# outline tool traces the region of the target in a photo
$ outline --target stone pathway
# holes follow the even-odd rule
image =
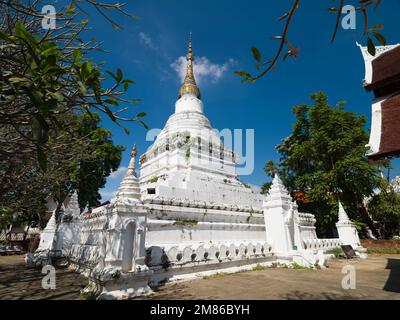
[[[214,276],[208,279],[202,279],[186,282],[166,284],[150,296],[139,298],[143,299],[300,299],[400,299],[400,255],[370,255],[368,260],[360,261],[331,260],[327,269],[321,270],[297,269],[286,269],[280,268],[257,271],[244,272],[235,274]],[[42,274],[38,271],[24,268],[23,256],[0,256],[0,300],[9,299],[81,299],[79,292],[88,282],[84,277],[65,269],[57,269],[56,290],[43,290],[41,286]],[[341,271],[343,266],[349,264],[356,266],[357,286],[355,290],[345,290],[341,288],[341,282],[344,275]]]

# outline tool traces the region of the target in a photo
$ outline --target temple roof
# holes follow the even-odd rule
[[[400,46],[396,47],[383,53],[376,58],[372,60],[372,83],[366,84],[365,88],[368,90],[374,90],[381,87],[389,85],[394,81],[400,81]]]
[[[372,107],[372,112],[371,131],[368,146],[369,150],[367,152],[368,157],[373,161],[379,160],[388,157],[400,155],[400,58],[400,44],[376,47],[376,52],[375,56],[369,55],[368,49],[359,45],[365,62],[365,73],[364,86],[366,90],[374,92],[375,98]]]
[[[371,136],[377,136],[377,141],[376,145],[367,156],[371,159],[375,160],[390,156],[396,156],[400,155],[400,93],[384,100],[380,104],[375,112],[379,112],[380,114],[373,114],[373,122],[376,117],[377,125],[371,127]]]
[[[400,44],[383,46],[376,47],[376,53],[374,57],[369,53],[367,47],[364,47],[358,44],[362,53],[365,63],[365,73],[364,86],[368,91],[373,90],[377,97],[386,95],[395,92],[399,90],[400,74]]]

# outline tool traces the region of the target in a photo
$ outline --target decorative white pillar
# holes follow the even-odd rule
[[[48,251],[53,250],[53,244],[55,236],[56,231],[56,227],[55,210],[52,213],[51,217],[47,223],[46,227],[43,230],[40,235],[40,242],[38,247],[36,251],[38,252],[43,251]]]
[[[266,239],[269,244],[271,244],[276,254],[281,255],[286,255],[293,250],[293,242],[291,230],[289,226],[293,219],[292,212],[292,200],[289,194],[278,175],[279,174],[275,174],[269,193],[263,205],[264,216],[266,229]]]
[[[359,252],[364,252],[366,251],[361,245],[357,230],[353,222],[349,218],[342,205],[339,200],[339,208],[338,221],[336,225],[339,237],[343,245],[351,245],[353,249]]]
[[[106,252],[106,265],[109,267],[120,268],[124,263],[124,247],[130,245],[127,240],[131,239],[125,232],[132,232],[132,229],[127,230],[126,228],[130,223],[134,223],[134,233],[132,236],[133,246],[132,250],[132,269],[136,269],[145,270],[144,262],[145,254],[145,232],[147,220],[147,210],[144,208],[140,198],[140,192],[139,181],[135,169],[136,145],[134,145],[131,155],[131,159],[125,176],[121,183],[116,196],[111,202],[112,210],[112,216],[109,224],[107,245]],[[128,253],[127,257],[131,258]]]
[[[63,254],[67,255],[71,249],[72,245],[80,243],[81,222],[80,215],[80,209],[78,199],[78,195],[76,191],[74,191],[69,200],[67,206],[62,214],[60,224],[58,228],[57,235],[57,242],[54,249],[61,250]]]

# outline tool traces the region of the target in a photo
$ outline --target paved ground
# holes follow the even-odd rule
[[[162,287],[154,294],[144,299],[396,299],[400,299],[400,255],[370,255],[368,260],[360,261],[330,260],[329,268],[323,270],[293,269],[283,269],[279,268],[225,275],[187,282],[175,283],[170,283]],[[85,286],[86,282],[85,278],[65,269],[57,269],[57,290],[43,290],[41,286],[41,280],[43,276],[40,272],[25,268],[23,262],[23,256],[1,256],[0,261],[0,299],[80,299],[79,290]],[[341,273],[342,267],[348,263],[356,267],[357,288],[353,290],[343,290],[340,285],[344,274]]]

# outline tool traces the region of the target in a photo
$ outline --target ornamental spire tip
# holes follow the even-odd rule
[[[186,73],[184,81],[179,90],[179,98],[183,96],[185,94],[193,94],[198,98],[200,98],[200,91],[198,87],[197,86],[194,75],[193,66],[194,57],[192,45],[192,34],[190,31],[189,37],[188,48],[188,52],[186,57],[187,63]]]

